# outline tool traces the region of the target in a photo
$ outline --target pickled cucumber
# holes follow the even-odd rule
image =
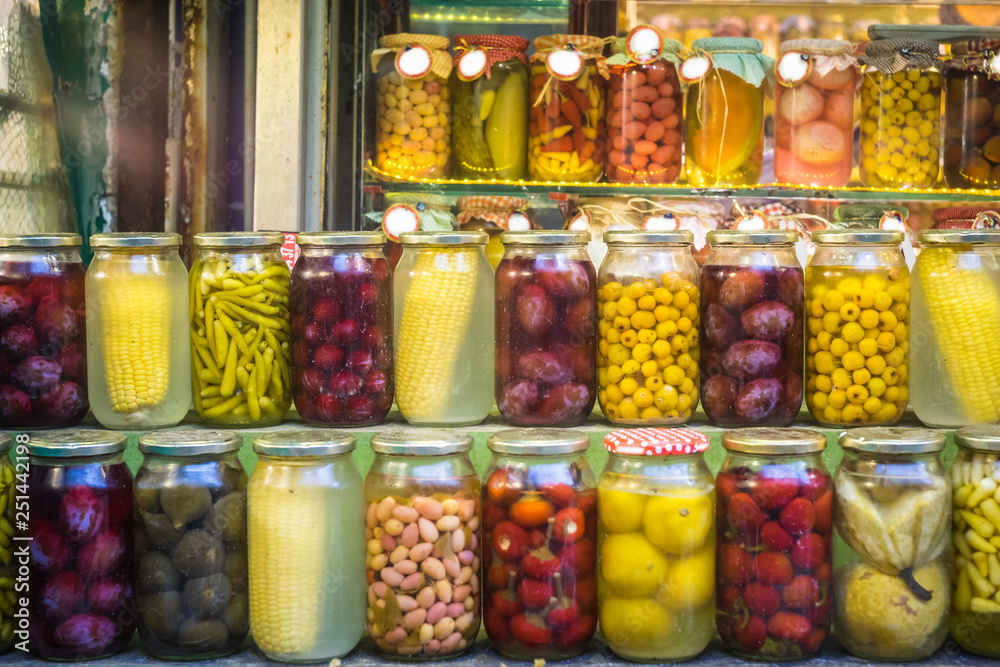
[[[527,159],[527,143],[525,135],[512,129],[527,126],[527,80],[520,72],[515,70],[510,72],[497,92],[492,105],[492,111],[485,120],[485,137],[493,163],[494,171],[497,178],[513,180],[522,177]]]

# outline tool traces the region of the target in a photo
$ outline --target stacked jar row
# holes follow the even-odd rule
[[[491,642],[505,657],[560,660],[585,652],[599,624],[608,648],[628,660],[681,660],[699,655],[717,630],[729,651],[748,659],[804,659],[819,651],[834,622],[840,643],[863,659],[901,661],[923,659],[937,650],[949,632],[969,651],[998,656],[993,629],[1000,618],[996,555],[1000,518],[997,487],[1000,429],[968,426],[954,436],[960,450],[949,477],[940,460],[945,436],[926,429],[870,427],[846,431],[839,439],[846,456],[832,478],[823,464],[824,435],[806,429],[736,429],[722,435],[727,456],[715,481],[703,460],[709,437],[688,430],[640,429],[613,432],[604,439],[610,457],[598,482],[586,461],[589,436],[561,429],[508,430],[489,436],[492,455],[482,486],[469,458],[473,440],[467,434],[433,429],[388,431],[371,439],[376,458],[363,485],[351,458],[354,436],[326,431],[292,431],[255,438],[258,461],[249,483],[236,457],[241,438],[233,432],[200,430],[151,433],[139,439],[144,460],[134,480],[123,462],[124,436],[102,431],[51,431],[15,445],[17,459],[27,461],[32,523],[7,535],[30,539],[27,646],[38,657],[56,660],[100,659],[122,651],[137,627],[146,650],[159,659],[188,660],[219,657],[238,650],[249,631],[267,658],[289,662],[329,660],[352,651],[366,628],[383,656],[430,659],[458,656],[472,647],[482,619]]]
[[[601,55],[605,40],[582,35],[553,35],[536,38],[532,57],[526,57],[527,39],[511,36],[456,36],[453,61],[445,37],[403,34],[386,36],[376,54],[375,166],[389,176],[518,180],[527,174],[537,181],[598,181],[602,175],[617,183],[674,183],[681,175],[682,153],[686,153],[686,181],[696,186],[751,185],[760,180],[763,159],[765,81],[776,75],[774,145],[775,178],[782,183],[805,186],[846,186],[852,175],[856,92],[861,87],[859,176],[863,185],[897,189],[935,187],[942,162],[947,186],[986,189],[1000,182],[1000,91],[990,70],[996,42],[983,39],[952,45],[952,59],[941,61],[937,42],[916,40],[873,40],[859,58],[848,41],[801,39],[782,42],[778,63],[761,54],[762,44],[753,38],[708,38],[696,41],[686,61],[680,61],[681,43],[663,39],[652,26],[640,26],[615,42],[610,59]],[[941,97],[944,89],[947,103],[942,124]]]

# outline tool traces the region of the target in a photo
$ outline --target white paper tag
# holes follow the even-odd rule
[[[546,58],[546,68],[552,76],[560,80],[571,80],[575,79],[582,73],[584,61],[583,54],[574,49],[559,49],[549,53]]]
[[[418,231],[420,227],[419,215],[416,209],[409,205],[405,204],[396,204],[388,208],[383,215],[382,226],[385,233],[390,240],[394,241],[398,241],[399,235],[406,232]]]
[[[683,61],[679,71],[679,75],[682,80],[688,83],[694,83],[700,81],[708,72],[712,66],[711,56],[705,55],[691,57]]]
[[[663,39],[659,31],[654,26],[643,25],[633,28],[626,38],[626,53],[630,60],[639,64],[644,64],[655,61],[663,51]]]
[[[812,70],[812,61],[808,54],[796,51],[789,51],[780,57],[776,66],[776,78],[778,82],[787,87],[794,87],[799,85],[808,79]]]
[[[416,79],[421,78],[430,72],[432,64],[432,57],[430,51],[424,46],[417,44],[413,44],[398,53],[395,62],[396,68],[400,75],[409,79]]]
[[[663,215],[657,216],[650,216],[644,221],[643,230],[648,231],[674,231],[678,229],[678,222],[676,217],[670,213],[664,213]]]
[[[487,66],[487,56],[485,50],[473,47],[465,52],[459,59],[457,65],[457,76],[464,81],[470,81],[475,79],[482,75],[486,70]]]

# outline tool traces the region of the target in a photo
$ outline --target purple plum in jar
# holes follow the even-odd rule
[[[783,396],[783,387],[781,381],[773,378],[764,378],[751,381],[740,389],[733,403],[735,415],[748,420],[761,420],[771,416],[775,411]]]
[[[305,403],[302,411],[305,419],[310,419],[308,408],[314,408],[317,417],[323,421],[333,421],[343,409],[343,404],[334,394],[324,393],[316,397],[315,406]]]
[[[370,350],[359,350],[352,351],[348,356],[347,363],[347,369],[357,375],[364,375],[372,368],[374,361]]]
[[[46,522],[41,522],[33,529],[33,538],[28,545],[34,567],[43,574],[52,574],[57,573],[64,569],[70,558],[71,552],[66,542],[53,524]]]
[[[707,414],[714,419],[726,418],[732,415],[732,406],[736,396],[737,387],[735,381],[726,375],[718,374],[708,378],[703,382],[701,398]]]
[[[59,354],[58,360],[63,370],[64,378],[80,384],[86,383],[87,379],[86,350],[83,344],[74,342],[64,346]]]
[[[43,339],[62,346],[80,334],[80,319],[72,308],[57,298],[49,296],[41,300],[35,312],[35,323]]]
[[[345,371],[332,374],[329,384],[329,390],[336,396],[340,398],[346,398],[354,395],[358,393],[362,386],[362,379],[358,376],[352,373]]]
[[[4,329],[0,334],[0,347],[10,359],[17,360],[38,354],[40,347],[38,338],[33,328],[23,324],[14,324]]]
[[[13,285],[0,285],[0,323],[10,323],[26,320],[30,315],[33,304],[33,300],[19,288]]]
[[[339,316],[339,307],[336,301],[332,299],[325,298],[317,300],[313,305],[312,310],[314,320],[319,323],[325,323],[335,321]]]
[[[351,419],[360,421],[370,419],[375,407],[374,401],[366,395],[358,394],[349,398],[346,404],[346,409]]]
[[[318,347],[313,354],[313,364],[320,369],[328,371],[339,368],[343,365],[345,356],[341,348],[329,344],[325,344]]]
[[[46,578],[42,588],[39,603],[39,609],[48,623],[56,624],[68,618],[81,610],[85,601],[86,590],[83,581],[75,571],[65,570]]]
[[[597,320],[595,314],[595,307],[593,301],[588,298],[584,298],[568,308],[567,311],[565,321],[569,333],[575,337],[577,341],[582,341],[582,339],[594,336],[597,330]]]
[[[104,502],[93,489],[87,486],[74,486],[69,488],[62,500],[59,511],[60,525],[64,535],[71,541],[77,543],[84,543],[90,541],[103,529],[105,522],[105,515]]]
[[[54,641],[80,655],[98,655],[105,650],[118,635],[120,631],[115,622],[105,616],[89,613],[84,613],[73,616],[55,628],[54,635]]]
[[[546,291],[537,285],[527,285],[517,299],[516,305],[518,321],[525,332],[533,336],[539,336],[543,334],[552,326],[554,315],[554,310],[552,302],[548,297]]]
[[[538,409],[538,413],[547,418],[545,422],[555,421],[559,422],[576,418],[585,418],[593,408],[594,397],[587,385],[580,383],[567,383],[551,389],[546,397],[541,402]]]
[[[776,366],[782,358],[782,351],[779,345],[768,341],[754,340],[745,340],[734,344],[723,354],[722,363],[728,375],[739,379],[748,380],[759,378],[773,374]]]
[[[590,277],[582,262],[559,259],[549,259],[541,258],[535,261],[534,269],[536,282],[554,297],[569,297],[578,298],[589,292],[591,284]]]
[[[58,382],[62,374],[62,368],[58,361],[42,356],[31,356],[18,363],[12,375],[15,384],[28,392],[37,394],[48,390]]]
[[[752,306],[743,312],[741,320],[743,328],[747,335],[753,338],[772,340],[778,338],[792,330],[795,320],[795,313],[783,303],[775,301],[763,301]]]
[[[107,614],[114,614],[125,606],[130,596],[129,586],[120,578],[109,577],[94,582],[87,588],[86,597],[91,611]]]
[[[59,297],[63,295],[63,285],[65,281],[58,278],[45,276],[36,278],[29,283],[26,289],[27,294],[35,304],[47,297]]]
[[[323,390],[326,380],[322,372],[315,368],[310,367],[301,371],[301,387],[310,395],[314,395],[318,394]]]
[[[70,419],[76,417],[82,418],[88,407],[87,397],[82,387],[74,382],[59,382],[51,389],[38,398],[35,405],[36,412],[41,416],[59,419]]]
[[[703,327],[706,341],[714,346],[724,347],[738,340],[741,336],[739,320],[732,316],[719,303],[712,303],[707,306]]]
[[[387,389],[389,382],[388,375],[383,370],[373,370],[366,375],[363,387],[365,392],[374,395],[381,393]]]
[[[359,327],[356,321],[352,319],[345,319],[339,321],[332,329],[330,335],[330,340],[337,345],[345,345],[354,341],[358,338],[360,331]]]
[[[119,565],[125,553],[125,543],[121,533],[115,530],[108,530],[101,533],[81,548],[77,557],[78,570],[85,580],[92,581],[110,575]]]
[[[32,408],[31,400],[26,393],[15,387],[8,385],[0,385],[0,420],[7,422],[15,422],[26,418],[31,414]]]
[[[382,329],[376,325],[370,325],[362,331],[360,339],[363,346],[371,350],[378,350],[385,347],[386,343],[386,336]]]
[[[521,375],[526,378],[555,385],[562,384],[571,379],[571,372],[567,365],[560,360],[554,353],[540,350],[523,353],[518,362],[518,367]]]
[[[730,276],[722,285],[719,290],[719,301],[725,308],[732,310],[745,308],[759,300],[763,294],[765,283],[764,275],[759,271],[748,269],[742,269]]]
[[[538,388],[535,382],[521,379],[509,383],[503,388],[498,403],[498,410],[504,415],[522,416],[529,415],[539,400]]]

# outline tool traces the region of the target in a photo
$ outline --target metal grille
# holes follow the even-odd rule
[[[68,231],[75,230],[75,218],[70,201],[67,178],[59,147],[55,111],[52,101],[52,81],[44,50],[41,27],[36,7],[33,11],[26,0],[0,0],[0,233],[22,233]]]

